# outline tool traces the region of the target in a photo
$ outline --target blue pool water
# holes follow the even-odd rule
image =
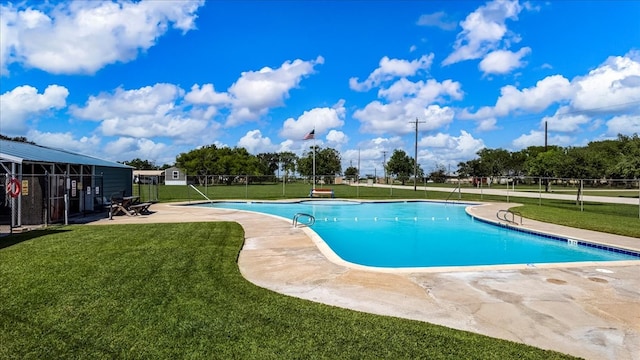
[[[292,203],[246,202],[226,202],[203,205],[202,206],[252,211],[280,216],[291,220],[298,212],[315,216],[316,221],[312,228],[340,258],[353,263],[377,267],[420,267],[552,263],[563,262],[637,260],[635,256],[568,244],[568,242],[516,231],[475,220],[466,213],[463,205],[422,202],[365,203],[338,201],[312,200]],[[301,218],[301,224],[306,220]]]

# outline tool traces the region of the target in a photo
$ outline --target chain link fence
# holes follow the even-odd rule
[[[473,177],[465,178],[449,177],[434,181],[428,178],[418,179],[408,178],[403,182],[391,177],[371,177],[358,179],[332,175],[318,175],[314,185],[311,178],[297,176],[200,175],[186,177],[183,183],[176,185],[167,185],[161,176],[139,176],[133,185],[133,195],[138,196],[142,202],[196,202],[220,200],[266,200],[310,198],[312,188],[331,189],[330,194],[337,198],[374,199],[424,199],[446,201],[488,201],[517,202],[547,206],[554,206],[598,212],[606,208],[615,213],[619,207],[628,213],[635,211],[636,215],[640,219],[640,179],[573,179],[530,177]],[[103,177],[94,175],[72,175],[26,174],[16,180],[20,186],[20,193],[16,195],[10,183],[13,178],[8,174],[0,174],[0,184],[4,185],[0,195],[0,234],[10,233],[12,228],[27,224],[41,224],[64,223],[68,216],[82,216],[92,212],[104,211],[113,194],[103,193]],[[608,207],[597,204],[615,204]]]
[[[358,179],[332,175],[316,176],[315,188],[332,189],[327,194],[340,198],[399,200],[404,199],[423,199],[445,201],[483,201],[532,204],[554,207],[563,210],[578,210],[582,212],[605,213],[640,219],[640,179],[576,179],[533,177],[509,177],[505,176],[460,178],[456,177],[444,177],[436,181],[426,178],[418,179],[408,178],[403,182],[391,177],[371,177]],[[141,201],[186,202],[201,202],[221,200],[268,200],[310,198],[313,181],[309,177],[288,176],[203,175],[186,177],[180,185],[165,185],[162,178],[151,179],[141,178],[133,188],[134,195],[140,196]]]

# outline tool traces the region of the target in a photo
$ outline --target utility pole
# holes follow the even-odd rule
[[[418,131],[418,124],[421,123],[425,123],[425,121],[419,121],[417,117],[416,119],[417,120],[409,122],[415,124],[415,136],[414,163],[414,191],[417,191],[417,185],[416,181],[417,177],[417,151]]]
[[[385,184],[388,184],[386,170],[386,155],[387,151],[385,150],[382,151],[383,155],[383,166],[384,174]]]

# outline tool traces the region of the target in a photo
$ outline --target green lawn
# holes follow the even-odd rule
[[[244,237],[242,229],[237,223],[215,223],[110,225],[106,226],[72,226],[33,231],[0,239],[0,358],[5,359],[185,359],[308,359],[320,358],[339,359],[539,359],[570,358],[562,354],[421,322],[374,315],[328,306],[275,293],[247,282],[239,272],[236,261]]]
[[[516,209],[528,218],[568,226],[640,238],[640,221],[638,205],[609,204],[597,203],[585,203],[583,211],[581,206],[576,204],[575,200],[567,201],[530,198],[519,198],[510,196],[508,201],[520,203],[525,206]],[[310,184],[296,183],[285,185],[284,191],[282,184],[253,184],[248,186],[238,185],[223,185],[204,187],[198,189],[212,200],[247,199],[264,200],[302,198],[309,196]],[[329,185],[335,192],[336,197],[358,199],[407,199],[458,200],[460,195],[453,188],[451,192],[432,191],[419,187],[417,191],[395,188],[391,189],[364,186],[360,187],[345,185]],[[192,189],[186,186],[158,186],[158,200],[163,202],[182,201],[204,201],[203,197]],[[507,202],[507,198],[503,196],[478,195],[461,193],[459,198],[463,201],[486,201]],[[134,187],[134,192],[138,195],[138,189],[143,199],[147,199],[148,192],[144,185],[140,188]]]

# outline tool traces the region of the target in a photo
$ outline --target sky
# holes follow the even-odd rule
[[[360,173],[382,175],[384,162],[398,148],[414,158],[417,126],[417,159],[427,173],[441,166],[454,172],[458,163],[471,160],[481,148],[517,150],[544,145],[546,123],[548,144],[568,147],[640,132],[640,1],[294,1],[167,1],[37,1],[0,1],[0,134],[7,136],[23,136],[35,143],[114,161],[147,160],[157,165],[174,164],[178,155],[206,145],[245,147],[251,154],[290,151],[302,156],[314,144],[339,150],[344,168],[359,165]],[[314,128],[315,140],[302,140]]]

